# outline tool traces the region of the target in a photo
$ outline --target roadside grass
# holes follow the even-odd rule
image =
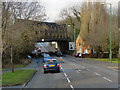
[[[3,68],[1,69],[0,70],[10,70],[7,68]]]
[[[31,78],[35,71],[36,70],[30,69],[22,69],[18,70],[14,70],[16,71],[13,73],[11,71],[9,72],[3,73],[2,76],[2,86],[8,86],[19,85],[25,83]]]
[[[24,67],[24,65],[18,64],[19,65],[14,65],[14,68],[20,68]],[[1,70],[5,71],[10,69],[12,67],[8,66],[10,67],[0,69]]]
[[[99,61],[110,62],[109,58],[85,58],[88,59],[95,60]],[[120,60],[117,58],[112,58],[112,63],[120,63]]]
[[[24,65],[20,65],[22,64],[18,65],[14,65],[14,68],[20,68],[24,67]]]
[[[11,67],[10,63],[9,65],[7,65],[1,68],[0,70],[9,70]],[[26,66],[22,64],[14,64],[14,68],[21,68]]]

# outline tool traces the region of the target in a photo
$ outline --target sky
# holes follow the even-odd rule
[[[45,7],[47,16],[48,17],[47,21],[49,22],[53,22],[57,20],[59,20],[59,16],[60,12],[63,8],[67,8],[72,6],[75,5],[80,4],[84,1],[88,1],[86,0],[41,0],[41,4]],[[118,1],[120,1],[120,0],[102,0],[103,2],[106,1],[106,3],[111,3],[113,8],[117,8],[118,6]]]
[[[88,1],[101,1],[99,0],[3,0],[1,1],[15,2],[41,2],[41,4],[45,7],[46,11],[46,14],[48,18],[46,21],[51,22],[53,22],[60,19],[59,17],[60,11],[64,8],[68,8],[72,6],[77,5],[79,4],[80,6],[83,2]],[[118,3],[120,0],[101,0],[102,2],[111,3],[112,4],[112,8],[113,10],[118,7]]]

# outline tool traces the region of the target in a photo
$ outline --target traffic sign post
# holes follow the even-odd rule
[[[69,42],[69,50],[75,50],[75,42]]]

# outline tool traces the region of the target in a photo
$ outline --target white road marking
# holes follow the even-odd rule
[[[85,69],[85,67],[81,67],[84,69]]]
[[[66,73],[64,73],[65,77],[67,77]]]
[[[60,66],[62,71],[64,72],[64,68],[63,70],[62,66]]]
[[[69,77],[68,79],[67,77],[67,81],[70,83]]]
[[[79,73],[79,71],[77,69],[76,71]]]
[[[105,79],[111,82],[113,82],[111,80],[105,77],[102,77]]]
[[[74,89],[72,85],[69,86],[73,89]]]
[[[117,71],[119,70],[113,69],[111,70]]]
[[[93,73],[96,74],[98,76],[99,76],[101,75],[95,72]]]
[[[61,67],[60,65],[61,69],[64,69]]]
[[[91,70],[87,69],[85,70],[89,71]]]

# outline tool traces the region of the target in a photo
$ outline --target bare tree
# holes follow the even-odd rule
[[[106,7],[107,6],[101,6],[101,3],[99,2],[84,2],[81,7],[81,9],[79,6],[79,8],[75,6],[71,8],[62,10],[61,13],[61,18],[62,16],[63,20],[67,22],[67,24],[71,24],[69,23],[75,24],[75,28],[78,28],[80,33],[79,34],[81,37],[86,46],[89,46],[92,52],[94,48],[94,50],[98,53],[99,56],[99,52],[109,52],[110,46],[109,37],[110,29],[109,31],[110,23],[109,25],[110,19],[110,15]],[[112,16],[112,45],[113,53],[116,54],[119,52],[116,52],[118,48],[118,33],[117,20],[117,16],[118,15],[114,14]]]
[[[31,50],[32,49],[31,47],[33,43],[30,43],[34,39],[35,38],[33,34],[32,36],[30,35],[35,33],[31,30],[29,30],[28,26],[27,21],[31,20],[44,21],[46,16],[45,13],[45,9],[40,3],[34,2],[28,2],[30,3],[26,2],[3,2],[2,5],[2,17],[3,15],[2,20],[2,43],[3,47],[2,52],[4,57],[5,55],[5,53],[9,55],[10,49],[8,49],[10,45],[12,48],[12,53],[10,53],[14,55],[11,55],[12,57],[19,56],[18,54],[20,54],[24,52],[25,50],[27,51],[29,49]],[[29,43],[27,44],[26,44],[26,40],[21,39],[23,38],[20,37],[22,36],[26,37],[27,34],[29,35],[27,37],[30,39],[27,39],[27,40]],[[22,20],[26,22],[19,22],[19,20]],[[27,47],[29,47],[27,48],[23,46],[25,46],[28,45]]]

